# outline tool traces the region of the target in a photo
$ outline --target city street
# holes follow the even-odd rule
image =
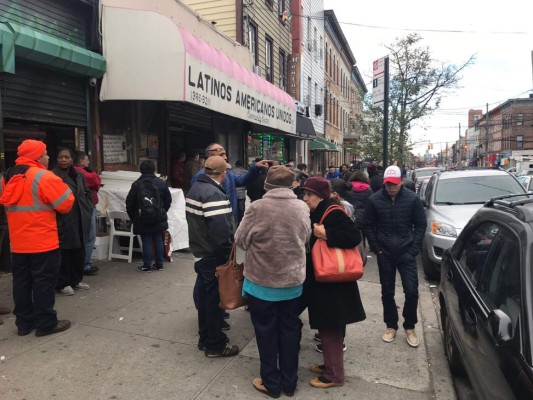
[[[167,263],[163,272],[139,273],[135,269],[139,262],[100,262],[100,274],[83,279],[92,286],[90,291],[77,291],[73,297],[57,297],[56,306],[59,317],[72,320],[73,327],[64,333],[38,338],[33,335],[18,337],[12,315],[3,316],[5,323],[0,326],[0,396],[1,400],[81,399],[234,399],[268,398],[252,388],[251,380],[259,374],[259,360],[252,327],[248,313],[242,309],[231,311],[229,338],[243,350],[235,358],[209,359],[197,349],[196,314],[192,299],[192,289],[195,277],[191,253],[175,251],[173,263]],[[415,350],[406,344],[404,331],[400,330],[395,342],[386,345],[381,339],[383,329],[379,281],[375,262],[372,257],[367,264],[365,275],[359,285],[367,316],[366,321],[347,327],[345,360],[346,380],[344,387],[325,390],[312,388],[308,382],[314,375],[307,370],[308,364],[321,362],[322,356],[314,350],[313,332],[305,325],[300,356],[299,384],[296,399],[426,399],[452,400],[456,398],[453,384],[444,354],[434,301],[435,288],[430,288],[420,271],[420,300],[418,332],[422,344]],[[11,275],[1,275],[0,280],[0,304],[11,307]],[[403,292],[398,285],[397,300],[403,305]]]

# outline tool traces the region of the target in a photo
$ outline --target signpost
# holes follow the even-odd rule
[[[389,58],[386,56],[374,61],[373,64],[373,88],[372,99],[374,105],[383,102],[384,111],[383,134],[383,166],[385,169],[388,165],[388,116],[389,96],[389,92],[388,88],[389,84]]]

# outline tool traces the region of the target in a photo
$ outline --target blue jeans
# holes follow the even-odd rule
[[[203,344],[207,350],[220,350],[226,345],[227,336],[222,332],[223,311],[219,306],[220,299],[218,287],[218,282],[215,273],[216,267],[225,264],[228,258],[204,258],[196,262],[194,267],[197,274],[197,285],[198,292],[197,303],[198,315],[199,337],[199,344]]]
[[[248,294],[248,302],[251,318],[255,331],[260,358],[260,373],[264,386],[272,393],[279,394],[282,390],[286,392],[294,392],[298,381],[298,358],[301,328],[298,313],[300,305],[300,298],[277,302],[261,300]]]
[[[396,270],[399,271],[405,296],[405,301],[402,315],[404,319],[403,325],[404,329],[414,329],[417,319],[418,291],[418,275],[415,257],[407,253],[395,258],[383,255],[378,256],[378,262],[382,295],[382,300],[384,311],[384,322],[388,328],[398,329],[398,313],[395,301],[395,292]]]
[[[21,331],[30,330],[34,328],[39,332],[45,332],[55,327],[58,323],[56,311],[54,310],[55,298],[55,291],[61,260],[61,251],[57,249],[52,251],[40,253],[12,253],[13,295],[15,306],[13,313],[16,317],[16,327]]]
[[[141,234],[142,246],[143,266],[147,268],[151,268],[153,250],[155,250],[155,266],[163,266],[163,255],[164,251],[163,242],[163,236],[162,232],[156,232],[154,233],[145,233]]]
[[[96,237],[96,220],[97,212],[95,207],[92,214],[91,225],[89,233],[85,250],[85,257],[84,266],[86,270],[90,269],[91,264],[91,259]]]

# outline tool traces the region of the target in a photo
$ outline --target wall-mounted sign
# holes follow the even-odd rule
[[[288,63],[289,75],[288,84],[289,82],[289,88],[288,92],[293,98],[299,101],[301,100],[300,95],[300,53],[290,54]]]
[[[126,134],[123,134],[112,134],[114,135],[104,134],[103,137],[103,158],[105,164],[112,164],[127,163]]]

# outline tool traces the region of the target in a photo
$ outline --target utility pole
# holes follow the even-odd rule
[[[462,166],[462,162],[461,159],[462,159],[461,155],[461,151],[463,148],[461,141],[461,123],[459,123],[459,133],[458,150],[458,156],[457,163],[460,168]]]
[[[484,165],[482,166],[488,166],[488,156],[489,132],[490,126],[489,128],[490,122],[490,116],[488,108],[488,103],[486,103],[486,129],[485,146],[485,150]]]

